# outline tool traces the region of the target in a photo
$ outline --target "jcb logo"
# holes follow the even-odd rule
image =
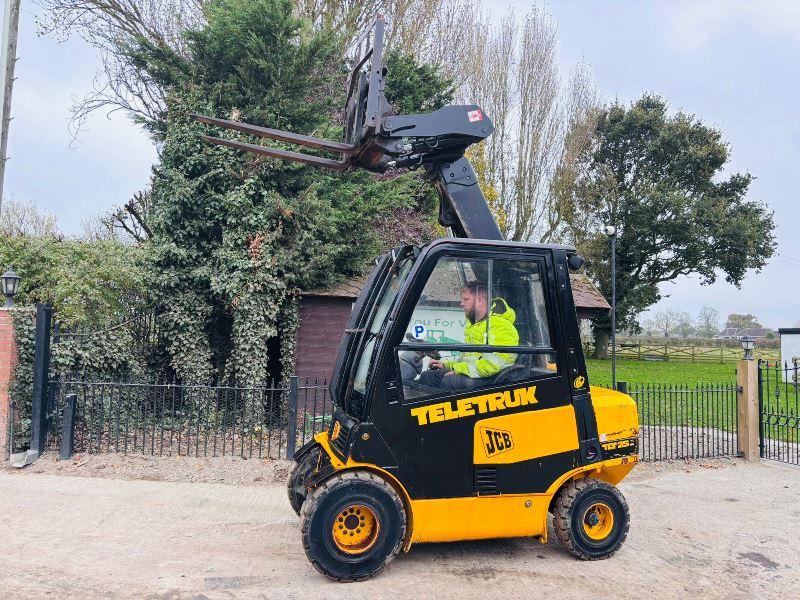
[[[481,428],[482,438],[484,444],[484,448],[487,458],[495,455],[513,449],[513,443],[510,432],[501,430],[485,428]]]

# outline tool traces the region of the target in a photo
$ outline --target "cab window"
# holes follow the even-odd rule
[[[404,340],[397,352],[405,400],[454,394],[467,391],[485,389],[557,374],[558,368],[555,350],[552,345],[550,326],[543,282],[543,262],[536,260],[510,260],[453,257],[439,258],[420,295],[407,326]]]

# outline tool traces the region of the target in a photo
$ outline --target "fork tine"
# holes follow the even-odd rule
[[[357,150],[356,146],[352,145],[294,133],[286,131],[257,126],[241,122],[194,114],[193,117],[199,122],[265,138],[274,139],[309,147],[345,154],[355,154]]]
[[[208,136],[201,136],[202,140],[213,144],[225,146],[267,156],[274,158],[294,161],[310,165],[323,167],[338,171],[346,171],[349,167],[349,161],[345,160],[338,161],[321,157],[257,145],[248,143]]]

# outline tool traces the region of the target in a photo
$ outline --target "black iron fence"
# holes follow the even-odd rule
[[[736,383],[722,384],[628,384],[620,382],[618,388],[628,394],[636,401],[640,424],[640,460],[652,461],[734,456],[739,454],[737,437],[738,425]]]
[[[112,452],[205,457],[230,455],[265,458],[290,458],[296,449],[327,428],[332,417],[332,407],[326,380],[291,377],[289,385],[237,386],[204,386],[163,383],[98,382],[64,379],[48,383],[51,401],[48,449],[58,449],[62,442],[62,424],[68,397],[74,394],[74,451],[93,453]],[[732,456],[738,455],[737,432],[738,426],[736,388],[735,383],[686,385],[658,384],[627,384],[621,381],[619,387],[636,401],[640,424],[640,460],[653,461]],[[789,386],[793,390],[794,410],[791,414],[776,413],[773,404],[767,404],[764,450],[768,457],[798,461],[799,451],[797,406],[799,402],[797,387]],[[774,394],[774,378],[764,379],[765,391]]]
[[[760,426],[760,457],[798,465],[800,465],[800,362],[785,363],[759,360],[758,373]]]
[[[293,456],[294,450],[325,428],[330,421],[332,408],[328,396],[327,381],[292,378],[285,387],[272,383],[254,386],[211,386],[164,383],[84,381],[63,377],[48,383],[52,404],[47,448],[58,449],[62,442],[62,424],[70,396],[74,396],[74,451],[93,453],[112,452],[203,457],[233,455],[251,458],[284,458]]]

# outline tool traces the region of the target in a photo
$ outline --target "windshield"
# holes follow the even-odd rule
[[[370,325],[368,339],[363,349],[354,378],[353,390],[363,395],[366,390],[366,381],[369,373],[378,333],[382,330],[387,317],[402,286],[410,271],[414,261],[410,257],[401,261],[392,271],[391,278],[385,287],[382,295],[378,302],[374,316]]]

